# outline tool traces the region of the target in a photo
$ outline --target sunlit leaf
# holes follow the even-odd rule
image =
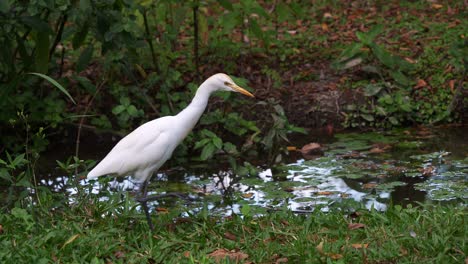
[[[363,90],[365,96],[369,96],[368,97],[376,95],[383,89],[383,86],[378,84],[371,84],[373,83],[366,85]]]
[[[79,236],[79,234],[76,234],[72,236],[62,245],[62,249],[63,248],[67,245],[71,243],[76,240]]]

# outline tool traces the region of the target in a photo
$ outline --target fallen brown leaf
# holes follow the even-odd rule
[[[429,177],[429,176],[433,176],[436,172],[436,168],[432,166],[428,166],[428,167],[420,169],[420,170],[422,174],[422,176]]]
[[[455,82],[455,80],[450,80],[449,83],[449,85],[451,92],[454,92]]]
[[[121,251],[116,251],[114,254],[115,258],[120,259],[120,258],[124,258],[125,257],[125,253]]]
[[[337,260],[343,258],[343,255],[342,254],[334,253],[327,253],[326,255],[333,259],[333,260]]]
[[[238,261],[246,259],[249,257],[248,254],[246,254],[242,252],[234,250],[228,251],[230,250],[224,249],[218,249],[212,252],[213,253],[208,254],[208,257],[212,258],[218,263],[224,259],[228,258],[231,260]]]
[[[344,154],[339,156],[340,157],[344,159],[353,159],[362,158],[364,157],[360,152],[356,151],[352,151],[352,152]]]
[[[323,249],[323,242],[322,240],[319,244],[319,245],[316,246],[317,251],[321,254],[324,254]]]
[[[321,145],[317,143],[311,143],[304,145],[300,150],[302,154],[317,155],[322,155],[323,153],[323,151]]]
[[[255,194],[253,193],[245,193],[241,195],[245,198],[250,198]]]
[[[386,151],[382,149],[377,147],[375,147],[369,150],[371,151],[368,152],[375,154],[382,153]]]
[[[333,18],[332,14],[328,12],[326,12],[323,14],[323,18]]]
[[[183,255],[185,258],[190,258],[190,254],[191,256],[190,251],[185,251],[184,250]]]
[[[288,258],[284,257],[282,258],[280,258],[275,261],[276,264],[281,263],[287,263],[288,262]]]
[[[418,79],[417,83],[414,87],[415,89],[419,89],[427,86],[427,82],[426,81],[422,79]]]
[[[334,194],[334,192],[328,191],[320,191],[316,193],[318,194],[316,195],[329,195]]]
[[[158,207],[154,209],[158,212],[162,212],[167,213],[170,211],[166,208]]]
[[[290,151],[297,151],[297,147],[293,146],[287,146],[287,150]]]
[[[229,232],[225,232],[224,235],[225,238],[233,241],[236,241],[237,239],[236,235],[233,234]]]
[[[326,32],[330,31],[329,30],[328,25],[326,23],[322,23],[321,26],[322,30]]]
[[[410,58],[406,57],[404,59],[408,62],[412,64],[415,64],[416,62],[416,61]]]
[[[356,249],[368,248],[368,243],[364,243],[366,244],[352,244],[351,246]]]
[[[373,153],[382,153],[389,149],[391,149],[391,145],[389,144],[379,143],[375,143],[374,145],[373,143],[371,150],[368,152]]]
[[[372,189],[376,187],[378,185],[375,183],[365,183],[367,184],[363,184],[363,188],[366,189]]]
[[[353,230],[363,228],[367,227],[366,226],[366,225],[361,223],[349,223],[348,225],[348,229]]]

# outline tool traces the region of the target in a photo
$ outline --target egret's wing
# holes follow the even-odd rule
[[[166,149],[164,145],[165,140],[161,136],[165,130],[166,118],[162,118],[144,124],[142,125],[120,140],[101,162],[92,170],[88,173],[87,179],[93,179],[103,175],[112,174],[123,175],[130,174],[152,162],[157,162],[159,158],[163,156]],[[153,151],[147,150],[150,145]]]

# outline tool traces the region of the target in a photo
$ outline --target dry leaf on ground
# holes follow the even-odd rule
[[[249,257],[248,254],[246,254],[242,252],[234,250],[228,251],[230,250],[224,249],[218,249],[212,252],[213,253],[208,254],[208,257],[212,258],[218,263],[223,260],[227,258],[229,258],[231,260],[238,261],[247,259]]]
[[[361,223],[349,223],[348,225],[348,229],[353,230],[363,228],[367,227],[366,226],[366,225]]]

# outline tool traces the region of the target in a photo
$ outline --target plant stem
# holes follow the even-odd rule
[[[54,42],[49,51],[49,61],[52,56],[57,46],[60,42],[61,41],[64,28],[65,24],[67,21],[68,16],[65,14],[64,14],[61,19],[61,20],[56,37],[55,36]]]
[[[152,40],[150,32],[149,27],[147,16],[147,9],[145,9],[143,13],[144,23],[145,31],[146,35],[146,39],[149,45],[151,53],[153,64],[153,66],[156,72],[159,72],[157,63],[156,56],[154,49]]]
[[[199,64],[199,39],[198,20],[198,2],[196,2],[193,7],[193,17],[194,25],[193,23],[194,29],[194,55],[195,67],[196,79],[199,80],[200,80]]]
[[[80,140],[81,132],[86,115],[95,98],[103,86],[106,82],[105,78],[98,86],[95,93],[94,94],[86,106],[83,114],[80,120],[80,122],[78,126],[77,136],[75,144],[75,156],[78,160],[79,158],[79,154]],[[78,168],[76,165],[75,170],[75,175],[77,182],[79,178],[77,177],[78,173]],[[79,187],[78,189],[77,188],[78,192],[80,191]]]

